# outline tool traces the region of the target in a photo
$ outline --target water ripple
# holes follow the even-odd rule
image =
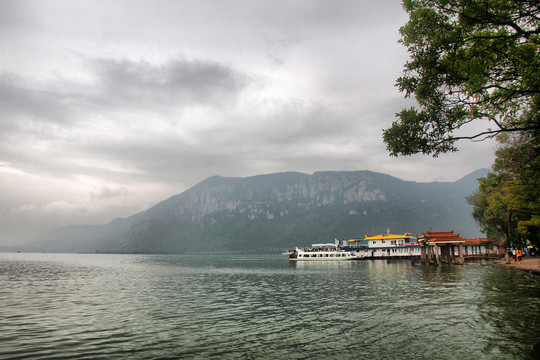
[[[0,254],[0,359],[94,359],[98,358],[161,359],[201,358],[218,359],[341,359],[345,358],[402,359],[528,359],[540,334],[540,296],[538,279],[490,267],[416,267],[405,261],[390,262],[376,261],[303,263],[289,264],[285,258],[272,256],[230,257],[25,254]],[[521,351],[515,351],[515,343],[521,344]],[[535,314],[526,317],[517,314]]]

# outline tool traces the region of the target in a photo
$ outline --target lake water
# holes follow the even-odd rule
[[[534,345],[540,343],[540,277],[523,272],[480,265],[445,267],[412,266],[409,261],[368,260],[364,261],[289,263],[285,256],[175,256],[0,253],[0,359],[13,359],[319,359],[534,359]]]

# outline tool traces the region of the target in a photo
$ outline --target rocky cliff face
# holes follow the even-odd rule
[[[312,175],[291,172],[242,178],[212,177],[184,192],[159,203],[146,211],[120,222],[114,227],[102,225],[110,230],[99,232],[105,235],[93,242],[85,241],[86,246],[95,246],[97,251],[116,252],[166,253],[215,251],[220,250],[269,250],[332,240],[336,237],[362,237],[365,231],[384,232],[388,226],[397,232],[414,227],[418,233],[434,228],[448,230],[464,231],[464,236],[478,236],[479,232],[470,215],[471,209],[464,199],[476,189],[472,182],[440,183],[423,184],[403,181],[387,175],[364,171],[352,172],[319,172]],[[49,239],[49,244],[54,243],[54,239]]]
[[[148,211],[149,216],[157,215],[162,216],[172,215],[177,221],[190,221],[194,223],[200,223],[207,215],[218,212],[227,211],[233,213],[246,213],[248,217],[253,218],[258,215],[268,218],[285,215],[288,211],[284,206],[273,214],[270,210],[280,204],[301,209],[307,209],[322,206],[370,201],[385,201],[386,197],[382,190],[375,186],[373,177],[367,173],[316,173],[312,176],[298,173],[275,174],[250,178],[229,178],[213,177],[182,194],[174,197]]]

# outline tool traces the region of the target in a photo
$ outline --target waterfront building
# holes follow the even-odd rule
[[[503,251],[502,244],[497,242],[492,242],[485,238],[472,238],[470,239],[465,239],[464,248],[464,255],[466,259],[477,258],[498,257],[503,255]]]
[[[420,261],[423,264],[433,264],[437,265],[444,264],[464,264],[464,254],[463,245],[466,241],[459,234],[455,234],[453,230],[451,231],[427,232],[418,237],[418,242],[420,245],[421,252]]]
[[[367,235],[363,238],[356,238],[348,240],[348,244],[345,248],[352,251],[357,255],[363,258],[375,259],[380,258],[411,258],[420,256],[420,247],[415,238],[411,233],[397,234],[390,234],[389,229],[386,234],[367,236]]]

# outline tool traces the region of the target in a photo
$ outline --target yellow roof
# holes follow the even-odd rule
[[[354,242],[364,240],[375,240],[396,239],[410,239],[415,237],[409,235],[403,234],[381,234],[383,235],[367,236],[365,238],[355,239],[351,239],[347,241],[350,242]]]

